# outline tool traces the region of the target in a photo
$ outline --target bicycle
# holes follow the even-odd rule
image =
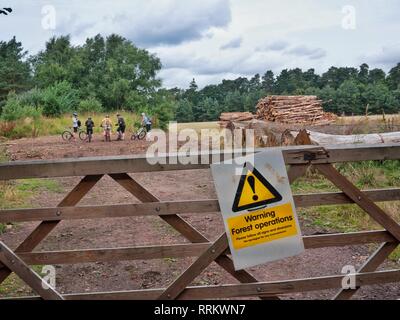
[[[104,132],[105,130],[105,136],[104,134],[105,140],[105,142],[111,142],[111,127],[106,126],[108,127],[105,128],[103,127]]]
[[[70,141],[74,136],[73,130],[70,126],[69,130],[65,130],[61,135],[63,140],[66,141]],[[86,141],[88,137],[87,138],[87,133],[80,128],[78,128],[78,135],[81,141]]]
[[[145,138],[147,134],[147,130],[146,130],[145,126],[144,126],[140,128],[137,132],[132,134],[131,139],[132,140],[137,140],[135,139],[141,140]]]

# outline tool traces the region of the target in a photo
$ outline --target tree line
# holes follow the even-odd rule
[[[178,121],[214,121],[221,112],[249,111],[254,113],[258,100],[268,95],[315,95],[324,101],[323,107],[325,111],[341,115],[364,115],[367,109],[370,114],[395,113],[400,112],[400,62],[387,73],[380,69],[370,69],[367,64],[362,64],[359,68],[339,67],[332,67],[326,72],[321,75],[316,74],[314,69],[303,71],[299,68],[282,70],[278,76],[268,69],[262,77],[258,74],[249,79],[242,77],[232,80],[223,80],[220,84],[207,86],[200,90],[193,79],[188,90],[173,89],[177,102],[176,117]]]
[[[84,44],[77,46],[72,45],[69,36],[54,37],[47,41],[44,49],[35,55],[29,55],[22,45],[15,37],[9,41],[0,41],[0,110],[2,119],[12,121],[22,117],[55,116],[74,111],[83,112],[107,112],[121,109],[138,113],[146,112],[157,118],[162,125],[171,120],[182,122],[199,121],[216,121],[221,112],[248,111],[254,112],[259,99],[268,95],[316,95],[323,100],[325,110],[339,114],[364,114],[367,107],[370,113],[396,113],[400,111],[400,63],[393,67],[387,74],[381,69],[372,69],[365,63],[358,68],[342,67],[332,67],[322,75],[316,74],[314,68],[304,71],[299,68],[282,70],[278,75],[269,70],[262,75],[257,74],[250,78],[240,77],[234,80],[222,80],[220,84],[206,86],[200,90],[194,78],[187,89],[175,88],[166,90],[157,76],[162,67],[160,59],[146,50],[138,48],[130,41],[118,35],[114,34],[107,37],[99,35],[87,39]]]
[[[74,111],[83,112],[105,112],[123,109],[134,112],[150,112],[161,121],[168,121],[174,117],[173,104],[174,99],[169,92],[161,87],[161,81],[157,78],[157,74],[161,69],[161,62],[156,56],[143,49],[138,48],[130,41],[118,35],[113,34],[105,38],[101,34],[89,39],[81,46],[72,46],[69,36],[52,37],[45,45],[45,49],[34,55],[28,57],[28,52],[24,50],[22,44],[14,38],[7,42],[0,42],[0,106],[3,120],[14,120],[22,115],[27,115],[39,113],[45,116],[58,116],[65,113]]]

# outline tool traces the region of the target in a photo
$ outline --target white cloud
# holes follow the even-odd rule
[[[191,1],[189,6],[186,1],[174,0],[165,0],[129,1],[121,0],[116,2],[106,1],[85,1],[84,11],[77,15],[75,12],[82,10],[82,1],[72,1],[74,11],[70,10],[69,14],[62,20],[60,28],[64,34],[72,29],[70,19],[82,21],[82,17],[87,20],[88,25],[72,30],[75,35],[81,34],[88,36],[100,33],[106,34],[113,33],[118,33],[128,38],[137,44],[145,47],[161,44],[175,45],[184,42],[202,38],[203,34],[212,27],[225,27],[231,20],[229,0],[197,0]]]
[[[312,48],[302,45],[293,48],[284,52],[287,54],[303,57],[306,57],[310,59],[318,59],[322,58],[326,56],[326,51],[320,48]]]
[[[243,40],[242,39],[241,37],[237,37],[228,42],[220,47],[221,50],[232,49],[240,48],[241,45]]]
[[[265,44],[267,45],[257,47],[256,50],[259,51],[281,51],[285,49],[289,46],[289,43],[287,41],[281,40],[277,40],[272,42]]]
[[[371,52],[361,56],[361,59],[365,60],[378,65],[386,69],[394,66],[398,63],[400,62],[400,43],[398,43],[391,46],[384,46],[382,47],[378,50]]]

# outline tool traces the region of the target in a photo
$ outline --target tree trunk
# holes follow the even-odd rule
[[[336,135],[326,134],[318,132],[309,131],[311,141],[319,145],[342,144],[371,144],[394,143],[400,143],[400,132],[396,132],[375,134],[370,134],[348,135]],[[296,136],[298,132],[292,132],[293,135]]]

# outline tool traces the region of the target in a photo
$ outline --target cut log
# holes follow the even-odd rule
[[[292,134],[289,129],[286,129],[282,134],[281,141],[281,145],[284,146],[290,146],[295,145],[295,138]]]
[[[311,145],[313,144],[310,138],[310,134],[304,129],[302,129],[296,137],[294,141],[294,144],[297,145]]]
[[[237,121],[248,121],[254,119],[255,117],[256,116],[249,112],[234,112],[232,113],[221,113],[219,120],[221,120],[219,122],[220,126],[225,127],[230,123],[228,122]]]
[[[395,143],[400,143],[400,132],[396,132],[375,134],[346,135],[334,135],[317,132],[309,131],[309,135],[312,142],[321,145],[344,144],[372,144]],[[297,132],[291,131],[292,135],[297,135]]]

